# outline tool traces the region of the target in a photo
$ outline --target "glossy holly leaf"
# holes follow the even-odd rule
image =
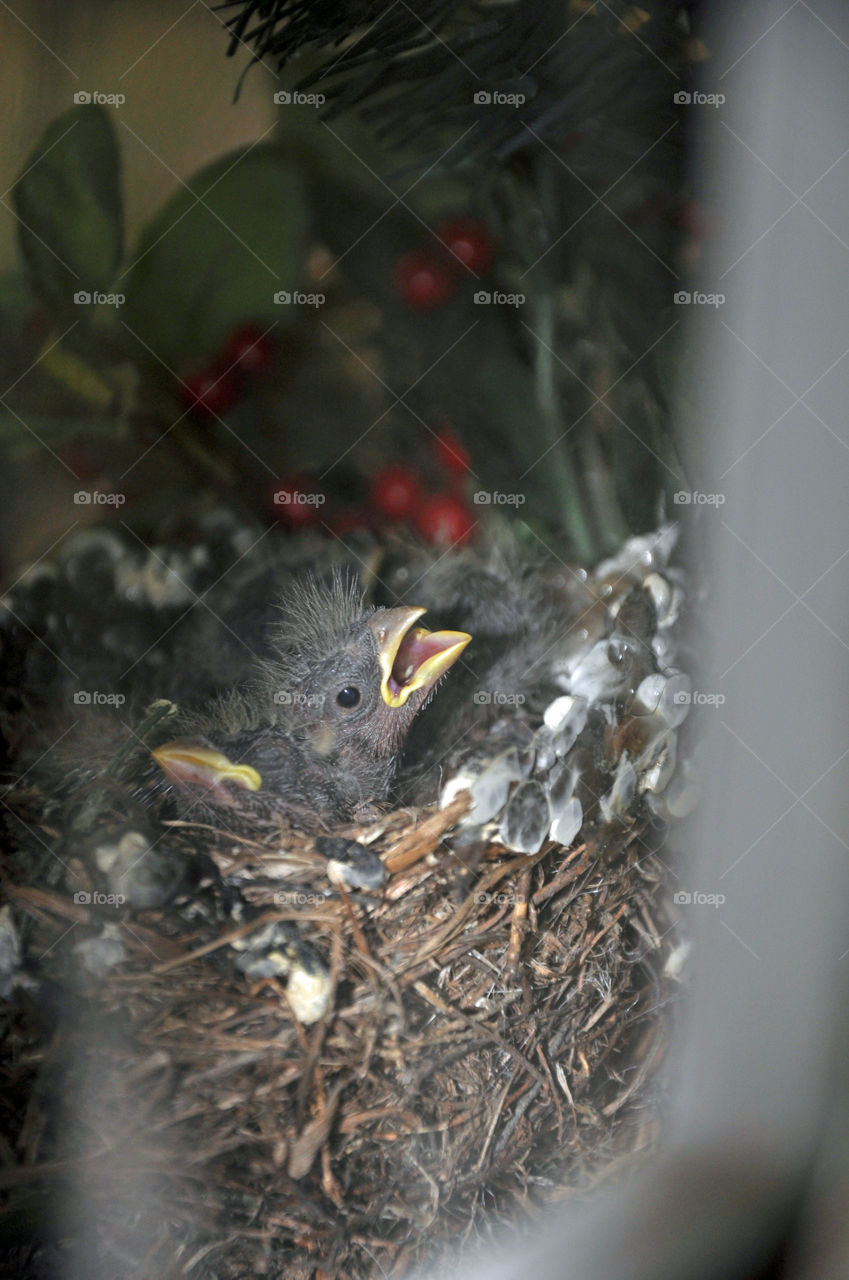
[[[80,318],[89,313],[75,302],[76,297],[109,290],[122,257],[123,229],[120,152],[106,108],[96,105],[81,105],[62,114],[48,126],[13,189],[14,207],[19,219],[19,242],[36,291],[54,315]]]
[[[275,296],[293,294],[301,273],[306,241],[307,211],[301,181],[294,166],[278,147],[269,145],[227,154],[196,174],[164,207],[145,230],[128,270],[116,286],[127,296],[121,317],[131,332],[127,335],[133,359],[159,361],[176,373],[210,358],[234,328],[244,322],[294,324],[301,310],[296,302],[275,302]]]

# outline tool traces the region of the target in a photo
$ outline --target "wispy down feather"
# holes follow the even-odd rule
[[[365,606],[362,589],[353,573],[336,566],[329,582],[320,580],[311,574],[293,584],[275,608],[275,616],[268,629],[268,644],[274,655],[271,661],[264,664],[278,685],[282,679],[297,685],[317,663],[336,654],[352,636],[354,629],[374,610]]]

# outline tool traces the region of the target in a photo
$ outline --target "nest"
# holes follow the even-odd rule
[[[570,624],[537,704],[534,684],[439,761],[439,803],[393,811],[372,824],[316,836],[275,818],[237,833],[175,818],[165,799],[152,801],[158,874],[170,884],[170,858],[193,873],[174,893],[121,906],[104,888],[131,884],[138,832],[87,843],[88,808],[109,802],[115,772],[104,768],[68,809],[46,794],[35,764],[5,793],[4,808],[13,850],[2,885],[13,906],[0,911],[0,976],[4,1069],[3,1274],[31,1277],[223,1280],[260,1275],[296,1280],[361,1280],[406,1276],[425,1264],[448,1276],[463,1250],[632,1164],[656,1145],[660,1121],[659,1076],[682,959],[662,843],[667,826],[695,803],[685,675],[673,667],[685,591],[680,571],[666,568],[675,529],[633,538],[586,581],[580,623]],[[123,863],[100,856],[121,846]]]
[[[35,1276],[186,1277],[209,1280],[256,1275],[311,1280],[398,1276],[427,1261],[448,1275],[447,1254],[503,1225],[527,1221],[541,1206],[590,1187],[611,1169],[654,1146],[658,1127],[656,1071],[667,1045],[675,943],[665,866],[656,855],[657,828],[632,815],[582,833],[571,849],[548,842],[534,855],[517,855],[492,842],[460,855],[450,837],[471,802],[464,791],[442,809],[398,810],[355,836],[379,854],[389,874],[382,890],[366,893],[332,885],[307,835],[275,825],[250,841],[184,823],[171,825],[174,840],[211,856],[218,873],[178,904],[115,924],[115,909],[32,886],[33,874],[5,887],[28,926],[26,951],[41,958],[39,986],[18,990],[18,1012],[5,1015],[4,1125],[18,1149],[5,1174],[5,1274]],[[309,1027],[294,1017],[286,984],[278,976],[251,980],[233,970],[233,947],[260,924],[290,920],[327,956],[331,990],[325,1014]],[[225,921],[208,884],[234,882],[262,914],[247,926]],[[68,978],[72,949],[95,942],[104,955],[89,962],[86,980]],[[23,1213],[40,1245],[14,1242]],[[34,817],[39,798],[22,796],[17,804]],[[103,958],[110,946],[124,950],[119,965]]]

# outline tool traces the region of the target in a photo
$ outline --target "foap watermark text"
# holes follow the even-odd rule
[[[710,106],[717,108],[725,104],[726,100],[726,95],[722,93],[707,93],[699,91],[692,91],[678,90],[673,95],[673,101],[675,105],[687,105]]]
[[[295,90],[291,91],[280,90],[273,93],[273,100],[276,105],[283,105],[308,106],[316,108],[322,107],[326,101],[326,95],[319,93],[309,93]]]
[[[320,307],[326,302],[326,295],[322,293],[310,293],[294,290],[296,291],[279,291],[274,294],[273,300],[276,305],[290,305]]]
[[[717,308],[725,304],[726,296],[722,292],[707,292],[696,290],[679,290],[674,293],[673,298],[674,305],[712,306]]]
[[[700,491],[677,491],[673,496],[673,504],[678,505],[713,506],[718,507],[724,505],[726,498],[723,493],[707,493]]]
[[[121,894],[109,894],[97,891],[76,891],[73,896],[74,903],[78,905],[110,906],[121,907],[126,901],[126,897]]]
[[[119,108],[126,102],[126,96],[121,93],[107,93],[95,90],[93,91],[76,91],[73,96],[74,104],[79,105],[88,105],[92,104],[108,106]]]
[[[73,704],[78,705],[86,705],[99,706],[108,705],[116,707],[123,706],[127,698],[122,694],[85,690],[78,690],[73,695]]]
[[[475,305],[491,305],[519,307],[525,303],[527,296],[519,292],[511,293],[501,291],[477,290],[472,297]]]
[[[74,293],[73,300],[75,305],[108,305],[116,307],[123,306],[126,296],[121,293],[107,293],[96,291],[88,291],[82,290]]]
[[[326,495],[321,492],[310,492],[292,489],[284,489],[273,492],[273,503],[280,506],[310,506],[321,507],[326,500]]]
[[[301,691],[278,690],[274,692],[273,700],[276,705],[282,705],[312,708],[321,708],[324,704],[325,698],[323,694],[308,694]]]
[[[518,92],[509,92],[497,89],[484,89],[474,92],[473,101],[476,105],[521,107],[526,101],[526,95]]]
[[[724,705],[727,697],[722,693],[718,693],[695,690],[691,691],[679,690],[673,694],[673,704],[678,705],[707,706],[720,707]]]
[[[473,695],[473,702],[477,705],[516,706],[524,704],[526,699],[524,694],[497,690],[477,690]]]
[[[685,906],[710,906],[716,909],[726,903],[726,896],[721,893],[707,893],[699,891],[682,891],[674,892],[673,897],[674,905]]]
[[[105,505],[119,507],[126,503],[126,495],[120,493],[95,490],[91,491],[81,490],[75,492],[73,496],[74,505],[89,505],[100,506]]]
[[[473,501],[475,505],[513,506],[518,507],[524,505],[527,496],[521,493],[507,493],[499,491],[485,491],[481,490],[474,492]]]

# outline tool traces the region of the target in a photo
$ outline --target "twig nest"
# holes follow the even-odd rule
[[[251,839],[186,821],[169,823],[162,847],[196,868],[194,880],[175,901],[140,911],[18,881],[11,894],[27,935],[23,942],[0,919],[5,991],[18,990],[30,956],[40,992],[62,990],[71,1015],[51,1025],[52,1053],[70,1064],[79,1114],[100,1114],[97,1126],[34,1126],[25,1157],[38,1187],[37,1165],[67,1169],[84,1200],[98,1259],[108,1274],[126,1274],[130,1265],[172,1275],[175,1257],[190,1280],[227,1280],[247,1274],[367,1278],[403,1274],[449,1249],[589,1185],[614,1163],[651,1148],[657,1133],[654,1078],[668,1041],[670,1000],[684,963],[664,861],[655,856],[666,822],[686,812],[695,799],[695,772],[677,746],[686,706],[687,680],[657,657],[675,654],[675,583],[664,570],[674,535],[663,529],[655,539],[635,539],[586,582],[602,609],[557,675],[558,687],[544,706],[523,710],[524,738],[507,716],[451,766],[435,805],[395,810],[374,823],[318,837],[272,819]],[[40,1023],[23,1018],[6,1029],[23,1114],[60,1107],[66,1084],[42,1062]],[[37,796],[20,797],[20,821],[44,826]],[[67,973],[86,970],[85,996],[68,995]],[[109,1178],[97,1163],[108,1130]]]

